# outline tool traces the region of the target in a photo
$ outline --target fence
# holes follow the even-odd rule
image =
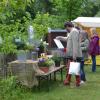
[[[8,62],[10,62],[16,59],[16,55],[14,54],[6,54],[0,53],[0,78],[6,78],[8,73]]]

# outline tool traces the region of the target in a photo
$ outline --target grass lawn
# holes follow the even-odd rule
[[[12,99],[11,98],[8,100],[98,100],[100,99],[100,66],[97,66],[97,72],[93,73],[92,74],[90,65],[86,66],[85,65],[86,74],[87,82],[79,87],[77,89],[74,85],[74,81],[75,81],[74,75],[72,78],[71,87],[66,86],[62,85],[64,84],[60,82],[60,78],[58,73],[57,79],[59,79],[56,82],[52,81],[51,84],[50,90],[48,93],[46,90],[46,85],[43,84],[44,88],[43,86],[39,92],[36,88],[31,89],[33,90],[31,91],[26,89],[26,90],[24,89],[23,91],[23,89],[19,92],[17,92],[16,96],[13,96]],[[65,75],[64,76],[65,78]]]

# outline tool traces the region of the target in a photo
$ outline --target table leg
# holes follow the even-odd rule
[[[49,91],[49,76],[47,76],[47,91]]]
[[[63,71],[62,67],[60,71],[61,73],[61,81],[63,81]]]
[[[50,75],[50,82],[51,80],[51,73]]]
[[[54,72],[54,81],[56,81],[56,72]]]
[[[41,77],[39,75],[38,79],[39,83],[38,84],[38,88],[40,92],[40,83]]]

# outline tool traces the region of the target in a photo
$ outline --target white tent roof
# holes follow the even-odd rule
[[[85,27],[100,27],[100,17],[80,17],[76,18],[76,19],[71,22],[73,22],[77,23]]]

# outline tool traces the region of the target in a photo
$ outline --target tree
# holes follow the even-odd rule
[[[69,3],[68,1],[66,5],[67,7],[67,12],[68,18],[71,22],[72,19],[74,19],[80,15],[82,11],[82,6],[84,2],[84,0],[78,0],[80,1],[74,0],[69,0]]]
[[[55,8],[53,9],[55,13],[53,13],[60,16],[64,16],[62,17],[67,18],[65,19],[71,21],[73,19],[77,17],[81,14],[83,8],[82,7],[82,6],[84,2],[84,0],[78,0],[80,1],[74,0],[53,0],[54,2]]]
[[[80,14],[83,16],[91,17],[96,15],[100,8],[100,1],[98,0],[85,0],[84,4],[83,5],[83,12]]]
[[[52,12],[52,8],[53,4],[52,0],[34,0],[34,8],[35,12],[47,13],[51,13]]]
[[[24,15],[25,17],[26,13],[26,6],[30,4],[31,2],[31,0],[4,0],[0,1],[0,22],[2,23],[6,23],[7,24],[15,22],[17,20],[21,20]]]

